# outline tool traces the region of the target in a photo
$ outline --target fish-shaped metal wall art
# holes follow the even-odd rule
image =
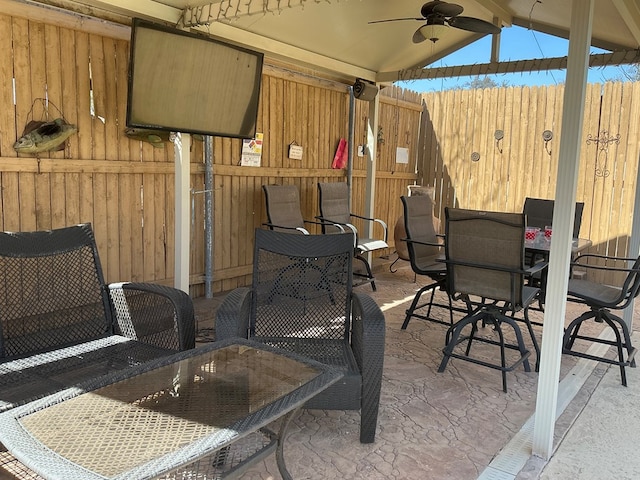
[[[77,126],[67,123],[63,118],[59,118],[48,122],[30,122],[27,125],[23,134],[13,145],[14,150],[20,153],[37,153],[47,151],[57,150],[71,135],[77,132]]]

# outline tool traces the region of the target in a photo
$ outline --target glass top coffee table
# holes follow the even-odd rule
[[[291,478],[285,466],[282,448],[287,426],[294,412],[308,400],[341,378],[343,373],[324,365],[254,342],[239,339],[215,343],[98,379],[94,384],[80,385],[0,414],[0,440],[16,458],[45,478],[71,480],[75,479],[218,478],[240,473],[250,464],[275,450],[278,466],[284,479]],[[284,416],[278,434],[263,427]]]

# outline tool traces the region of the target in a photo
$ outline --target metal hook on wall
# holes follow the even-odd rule
[[[496,130],[494,134],[494,137],[496,141],[496,147],[500,153],[503,153],[503,148],[502,150],[501,142],[504,138],[504,134],[503,130]]]
[[[548,143],[553,139],[553,132],[549,130],[545,130],[546,131],[543,131],[542,135],[544,142],[545,150],[548,154],[550,157],[552,153],[551,151],[548,147]]]

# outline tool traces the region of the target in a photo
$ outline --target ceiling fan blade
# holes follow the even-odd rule
[[[497,34],[501,32],[501,29],[489,22],[477,18],[460,16],[456,16],[445,20],[449,25],[456,28],[478,33],[493,34]]]
[[[389,19],[373,21],[369,21],[368,24],[384,23],[389,22],[400,21],[413,20],[424,21],[424,18],[417,18],[409,17],[407,18],[401,18]]]
[[[422,26],[416,30],[413,35],[412,40],[414,44],[423,43],[426,39],[426,38],[421,31],[422,27]]]
[[[438,1],[429,3],[433,4],[429,7],[433,13],[436,13],[447,17],[460,15],[464,9],[462,6],[455,4],[442,1]],[[430,4],[424,4],[423,9],[426,5]]]

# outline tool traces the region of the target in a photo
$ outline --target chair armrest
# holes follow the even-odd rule
[[[364,419],[361,425],[360,442],[369,443],[374,441],[380,398],[385,346],[385,321],[383,313],[379,307],[371,297],[363,293],[354,293],[352,301],[352,320],[351,343],[353,353],[358,364],[362,375],[361,400],[361,414]]]
[[[351,213],[350,215],[353,217],[373,222],[380,224],[382,226],[384,234],[384,241],[387,242],[388,238],[388,229],[387,225],[383,220],[375,218],[366,217],[359,215]]]
[[[324,226],[328,225],[333,226],[340,230],[341,233],[345,233],[345,230],[342,225],[333,222],[319,221],[319,222],[308,220],[302,220],[306,223],[308,223],[315,224]],[[319,220],[319,217],[315,217],[318,218]]]
[[[636,258],[609,256],[597,254],[589,254],[579,254],[571,263],[571,267],[580,266],[581,268],[607,271],[628,272],[640,272],[640,269],[636,269],[625,267],[619,267],[582,263],[582,260],[594,259],[605,260],[609,260],[631,262],[635,262],[639,259]]]
[[[544,261],[545,262],[539,262],[530,267],[526,268],[525,271],[527,276],[531,276],[537,273],[538,273],[548,267],[548,262]]]
[[[251,309],[252,289],[245,287],[235,289],[228,293],[216,312],[215,321],[215,335],[216,341],[231,338],[248,338],[250,313]]]
[[[293,230],[298,231],[306,235],[309,235],[309,231],[302,227],[291,227],[283,226],[275,224],[268,223],[264,223],[261,225],[269,227],[271,229],[277,228],[282,229]]]
[[[425,242],[411,239],[407,238],[400,239],[408,244],[410,243],[413,244],[417,244],[426,246],[441,247],[445,247],[444,243],[434,242]]]
[[[156,284],[126,282],[107,285],[109,296],[114,317],[114,328],[115,332],[142,342],[173,350],[187,350],[195,347],[195,318],[192,300],[188,294],[176,288]]]
[[[361,369],[368,368],[380,369],[380,376],[382,371],[382,366],[384,354],[385,336],[385,320],[384,315],[380,308],[370,296],[364,293],[354,292],[352,303],[352,323],[351,342],[356,359]]]

